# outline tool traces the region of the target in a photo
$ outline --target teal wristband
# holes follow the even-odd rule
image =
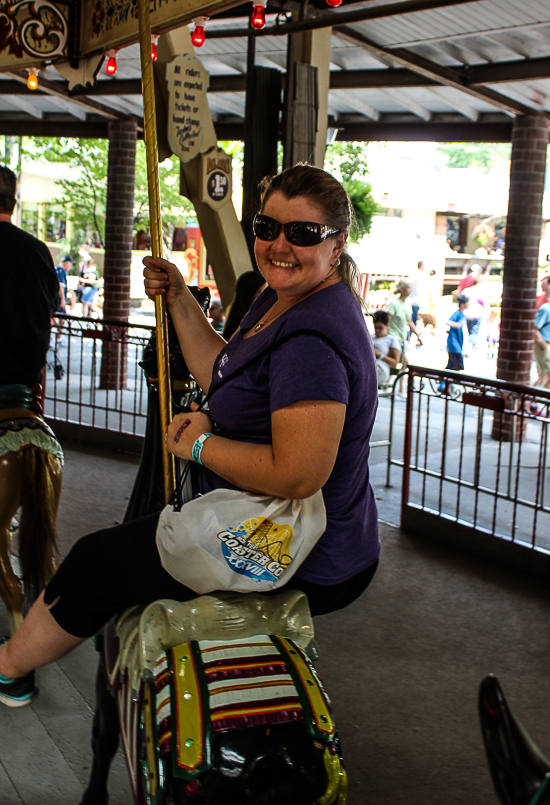
[[[214,434],[210,433],[204,433],[195,441],[192,450],[192,457],[194,461],[202,465],[201,455],[204,444],[207,439]]]

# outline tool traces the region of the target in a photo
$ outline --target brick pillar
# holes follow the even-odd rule
[[[546,155],[549,138],[549,120],[544,116],[535,113],[515,118],[513,126],[509,200],[506,230],[506,242],[503,272],[503,290],[501,316],[500,342],[497,366],[497,378],[528,385],[534,346],[534,325],[538,259],[542,222],[542,200],[544,188],[546,164]],[[500,416],[496,415],[493,426],[493,437],[498,438],[502,431],[502,438],[511,438],[509,423],[500,421]]]
[[[135,120],[118,120],[109,122],[108,184],[107,188],[104,272],[104,318],[127,321],[130,309],[130,275],[132,240],[137,126]],[[115,329],[111,331],[112,339],[103,342],[101,372],[101,388],[125,388],[127,379],[127,347],[119,340],[125,331]]]

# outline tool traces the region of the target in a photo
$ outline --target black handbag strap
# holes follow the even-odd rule
[[[227,383],[243,372],[256,361],[272,353],[292,339],[299,336],[312,336],[322,339],[335,353],[346,367],[346,362],[339,348],[332,339],[320,331],[314,329],[302,328],[288,333],[262,350],[245,363],[232,372],[221,379],[213,388],[211,387],[208,393],[199,406],[198,410],[201,410],[206,403],[211,399],[212,395],[223,387]]]

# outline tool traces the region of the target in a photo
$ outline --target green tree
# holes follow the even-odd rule
[[[368,170],[367,158],[368,146],[360,142],[336,142],[326,148],[325,163],[325,168],[339,179],[349,194],[354,216],[354,224],[350,233],[350,242],[356,242],[369,233],[371,229],[374,216],[381,212],[382,208],[373,198],[371,185],[364,180]]]
[[[233,169],[242,171],[244,164],[244,142],[240,141],[219,141],[218,144],[224,151],[226,153],[232,157],[232,161]]]
[[[85,239],[87,233],[92,233],[92,239],[104,247],[106,197],[107,191],[108,141],[100,139],[66,138],[35,138],[25,138],[25,153],[28,158],[37,158],[50,163],[63,163],[74,170],[74,178],[57,180],[61,195],[52,201],[64,205],[67,209],[75,230],[74,243],[66,245],[73,250],[77,243]],[[182,216],[196,218],[195,212],[191,202],[179,195],[179,159],[172,157],[159,165],[159,176],[161,195],[161,209],[165,234],[168,241],[174,226]],[[136,149],[136,160],[134,222],[135,227],[146,229],[150,222],[145,147],[143,141],[138,141]]]
[[[447,167],[452,168],[476,168],[484,173],[488,173],[498,160],[509,160],[511,153],[511,145],[507,143],[471,143],[463,142],[461,143],[445,143],[438,146],[438,150],[447,156]]]
[[[164,230],[171,230],[184,217],[196,221],[196,213],[194,207],[190,201],[179,194],[180,160],[174,155],[159,165],[159,182],[161,198],[161,211]],[[136,164],[134,214],[134,223],[136,227],[145,228],[150,225],[150,218],[145,145],[143,141],[138,141],[136,149]]]
[[[104,246],[105,203],[107,182],[107,162],[108,144],[106,140],[73,138],[25,138],[24,144],[25,156],[31,159],[37,158],[49,163],[63,163],[76,170],[74,179],[61,179],[56,182],[61,190],[60,196],[52,201],[65,206],[76,230],[87,232],[91,230],[94,234],[94,240]]]

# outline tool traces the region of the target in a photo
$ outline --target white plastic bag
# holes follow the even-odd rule
[[[218,489],[185,504],[179,512],[167,505],[162,511],[157,532],[157,545],[163,566],[174,578],[199,594],[209,593],[216,590],[231,590],[239,592],[263,592],[283,586],[294,574],[326,529],[326,512],[321,491],[306,499],[288,500],[250,494],[238,490]]]

